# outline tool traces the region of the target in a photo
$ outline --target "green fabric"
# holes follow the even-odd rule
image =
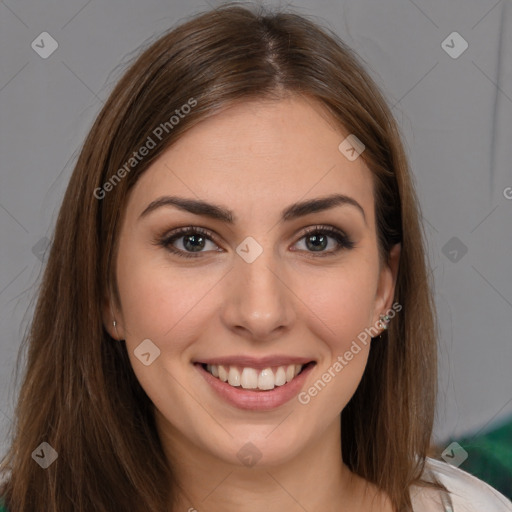
[[[512,500],[512,418],[510,418],[500,426],[482,435],[469,436],[456,440],[468,453],[468,457],[460,466],[460,468],[477,477],[490,485],[507,497]]]

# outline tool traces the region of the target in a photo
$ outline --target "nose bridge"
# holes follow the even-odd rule
[[[257,247],[250,239],[245,246],[244,242],[238,247],[238,252],[242,255],[235,260],[232,277],[232,285],[230,289],[230,295],[227,299],[225,311],[225,320],[231,328],[243,328],[251,333],[255,337],[262,339],[281,329],[289,324],[292,318],[292,307],[290,293],[287,289],[280,271],[281,265],[272,247],[259,245],[261,252],[253,259]],[[245,257],[249,252],[253,251],[252,257]],[[249,248],[246,253],[239,251]]]

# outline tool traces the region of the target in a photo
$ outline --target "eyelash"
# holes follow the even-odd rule
[[[188,258],[198,258],[205,252],[192,253],[180,250],[175,248],[172,243],[186,235],[193,234],[198,234],[203,235],[211,241],[217,244],[215,235],[209,231],[199,227],[188,226],[176,230],[163,236],[159,237],[154,241],[155,245],[160,246],[181,257]],[[356,245],[348,236],[338,229],[328,226],[315,226],[306,229],[298,241],[312,234],[326,234],[335,239],[338,244],[338,248],[334,250],[320,252],[316,254],[311,251],[304,251],[312,253],[312,257],[322,257],[333,256],[344,248],[350,250]]]

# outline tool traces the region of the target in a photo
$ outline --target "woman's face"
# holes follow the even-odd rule
[[[260,464],[277,464],[291,459],[317,442],[338,423],[340,413],[357,388],[366,365],[371,338],[363,330],[378,325],[379,316],[391,308],[399,251],[393,250],[390,266],[379,267],[371,173],[361,158],[353,159],[354,152],[338,146],[347,137],[321,114],[318,104],[293,97],[279,102],[257,101],[237,105],[195,126],[150,166],[133,188],[123,218],[117,262],[117,277],[121,303],[115,310],[118,331],[113,330],[111,307],[105,306],[105,322],[113,337],[125,339],[130,360],[139,382],[155,406],[158,429],[165,440],[238,465],[252,458]],[[322,201],[336,195],[345,196],[336,201]]]

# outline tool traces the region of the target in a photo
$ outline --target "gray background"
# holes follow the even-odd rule
[[[512,47],[512,0],[346,0],[317,0],[292,2],[297,12],[316,15],[357,51],[386,96],[401,126],[421,202],[440,322],[441,369],[435,439],[441,445],[454,436],[483,432],[512,414],[512,285]],[[0,452],[6,449],[5,433],[11,419],[15,392],[12,382],[21,337],[30,320],[32,305],[44,262],[44,251],[80,147],[94,119],[121,71],[119,67],[143,42],[208,5],[199,1],[122,0],[1,0],[0,5],[0,377]],[[32,40],[41,43],[40,33],[47,32],[59,43],[56,51],[44,60],[31,46]],[[456,30],[470,46],[455,59],[444,50],[460,50],[460,42],[448,36]]]

